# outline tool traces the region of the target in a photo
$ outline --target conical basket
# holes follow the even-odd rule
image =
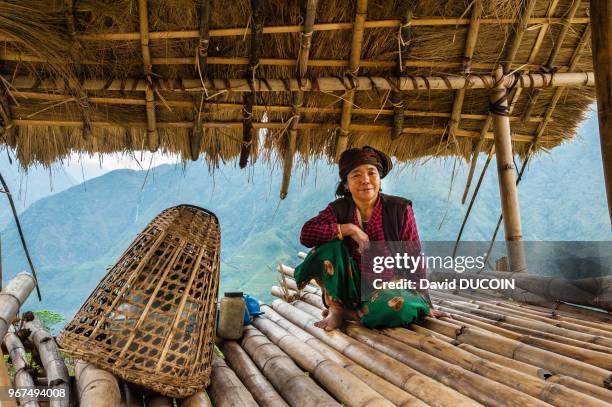
[[[139,384],[165,395],[173,397],[186,397],[207,386],[209,382],[215,334],[215,306],[218,292],[220,241],[220,228],[216,216],[207,210],[189,205],[180,205],[163,211],[141,232],[104,278],[60,334],[58,341],[63,350],[72,357],[87,361],[128,381]]]

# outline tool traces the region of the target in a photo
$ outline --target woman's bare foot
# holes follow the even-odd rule
[[[331,331],[340,327],[342,323],[343,319],[343,308],[333,306],[329,308],[329,312],[327,316],[322,320],[314,323],[315,326],[326,330],[327,331]]]

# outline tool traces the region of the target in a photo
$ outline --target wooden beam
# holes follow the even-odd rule
[[[301,116],[301,110],[303,103],[304,92],[300,90],[292,93],[292,104],[291,109],[292,115],[288,135],[286,148],[283,163],[283,173],[280,192],[280,198],[284,199],[287,195],[290,183],[294,157],[297,144],[298,130],[298,126]],[[304,30],[301,34],[300,39],[300,47],[297,60],[297,78],[302,79],[305,77],[307,71],[314,25],[318,3],[318,0],[307,0],[305,9],[304,22]]]
[[[420,17],[412,20],[411,26],[445,26],[449,27],[466,26],[470,25],[470,19],[462,18]],[[78,36],[78,41],[140,41],[140,32],[127,32],[125,33],[110,33],[82,34]],[[199,30],[184,30],[182,31],[159,31],[150,33],[150,40],[183,39],[199,39]],[[234,28],[211,28],[210,37],[223,37],[234,36],[241,37],[251,34],[248,27],[238,27]],[[352,30],[355,22],[316,23],[313,31]],[[389,19],[385,20],[369,20],[364,25],[364,29],[389,28],[399,28],[401,24],[401,19]],[[303,25],[286,25],[284,26],[270,26],[264,28],[263,34],[298,33],[303,31]],[[527,21],[528,26],[547,24],[562,24],[562,18],[531,17]],[[516,24],[518,20],[511,18],[488,18],[481,20],[481,24],[492,25],[501,25]],[[571,24],[589,24],[590,17],[581,17],[572,19]],[[0,41],[13,42],[17,40],[7,35],[0,35]],[[77,12],[82,9],[77,3]]]
[[[558,34],[553,48],[546,63],[541,68],[542,71],[547,72],[552,72],[554,68],[554,63],[563,44],[570,27],[569,21],[574,17],[581,3],[581,0],[575,0],[568,12],[566,23],[562,27]],[[532,113],[536,103],[540,95],[541,91],[540,89],[534,89],[531,93],[529,102],[528,103],[523,114],[524,121],[528,120]]]
[[[152,73],[153,73],[149,46],[148,13],[148,9],[147,0],[138,0],[139,12],[139,19],[141,47],[143,59],[144,73],[147,83],[144,88],[146,105],[147,129],[147,142],[149,150],[154,151],[158,149],[160,143],[156,123],[155,100]]]
[[[510,267],[510,272],[526,272],[527,268],[522,242],[522,231],[517,187],[515,181],[515,170],[514,166],[510,125],[508,118],[508,102],[506,98],[507,89],[501,83],[504,74],[501,65],[495,73],[496,79],[500,84],[493,89],[490,99],[495,139],[494,137],[501,200],[504,219],[504,228]]]
[[[405,64],[409,59],[410,44],[412,35],[410,24],[412,19],[413,9],[412,11],[413,4],[412,2],[406,1],[404,6],[405,8],[402,20],[402,24],[399,31],[400,38],[399,39],[399,46],[397,72],[397,76],[400,77],[404,76],[406,67]],[[391,136],[392,140],[396,139],[401,136],[404,125],[404,112],[403,97],[401,92],[397,90],[392,90],[390,99],[394,112],[394,127]]]
[[[351,50],[349,62],[349,75],[353,76],[357,76],[359,69],[365,24],[367,12],[368,0],[357,0],[357,7],[351,45]],[[349,86],[343,98],[343,110],[341,116],[340,128],[335,151],[336,160],[338,160],[342,152],[346,150],[348,140],[351,118],[351,113],[354,102],[355,91],[354,86]]]
[[[71,120],[25,119],[13,119],[14,126],[49,126],[82,128],[82,122]],[[100,128],[113,128],[117,129],[126,128],[147,128],[147,122],[117,122],[93,121],[92,126]],[[442,136],[447,130],[443,127],[426,127],[422,128],[414,127],[407,127],[403,129],[403,133],[430,136]],[[360,124],[352,123],[350,127],[351,131],[379,133],[390,133],[392,127],[387,125]],[[327,131],[334,129],[338,125],[328,122],[300,122],[297,129]],[[203,128],[242,129],[244,122],[202,122]],[[282,130],[287,127],[287,122],[252,122],[254,129],[271,129]],[[158,128],[169,129],[190,129],[194,123],[187,121],[181,122],[157,122]],[[527,134],[512,134],[512,142],[532,142],[535,136]],[[476,138],[480,136],[480,132],[458,129],[457,137]],[[485,139],[494,140],[493,132],[485,133]],[[541,138],[540,141],[547,142],[556,142],[555,138]]]
[[[263,0],[251,0],[251,14],[252,34],[250,40],[249,65],[246,75],[247,80],[255,80],[262,50],[264,21]],[[252,124],[253,107],[256,95],[255,89],[251,89],[251,91],[244,94],[243,99],[244,106],[243,115],[243,133],[240,157],[239,160],[239,168],[246,168],[251,150],[253,141],[257,136],[256,132]]]
[[[204,78],[208,77],[207,60],[210,40],[209,35],[210,30],[211,0],[202,0],[200,6],[200,15],[199,38],[196,61],[196,72],[199,77]],[[202,96],[200,104],[197,107],[198,114],[195,115],[193,128],[189,134],[190,154],[193,161],[198,160],[200,152],[203,133],[201,122],[201,114],[206,102]]]
[[[387,77],[330,77],[306,78],[300,81],[296,79],[207,79],[203,81],[199,78],[170,80],[151,78],[151,85],[147,80],[131,78],[122,80],[118,79],[103,80],[99,79],[85,79],[82,84],[83,89],[95,91],[127,91],[144,92],[149,86],[157,90],[181,93],[204,91],[204,85],[209,93],[213,94],[229,92],[241,93],[254,91],[261,92],[326,91],[346,91],[351,88],[356,91],[393,90],[397,85],[401,91],[444,91],[462,89],[490,89],[495,83],[491,75],[477,74],[461,75],[412,76],[407,78]],[[506,88],[571,87],[594,86],[594,74],[590,72],[569,72],[549,74],[521,74],[517,73],[505,75],[502,84]],[[15,89],[40,89],[62,91],[66,89],[66,84],[62,81],[49,78],[40,80],[32,76],[6,76],[5,77]]]
[[[612,5],[610,1],[601,1],[591,0],[590,5],[593,18],[592,25],[592,42],[594,63],[596,78],[596,87],[599,125],[603,166],[610,218],[612,223]]]
[[[4,83],[0,83],[0,117],[1,121],[0,126],[0,134],[4,139],[11,147],[15,147],[16,144],[15,127],[14,121],[13,121],[8,100],[6,96]]]
[[[482,12],[482,0],[476,0],[472,3],[471,23],[468,32],[465,44],[463,67],[463,72],[469,74],[471,71],[471,64],[476,44],[480,25],[480,19]],[[460,118],[465,95],[465,89],[460,89],[455,92],[452,109],[451,118],[449,122],[449,135],[454,140],[456,132],[459,126]]]

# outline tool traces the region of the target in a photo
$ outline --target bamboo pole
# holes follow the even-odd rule
[[[245,75],[245,80],[255,80],[259,63],[259,59],[262,52],[264,17],[263,0],[250,0],[251,14],[251,22],[252,24],[249,51],[249,65]],[[251,91],[244,94],[243,99],[244,106],[243,113],[243,132],[241,149],[239,161],[239,168],[245,168],[251,151],[253,141],[257,136],[256,132],[252,125],[253,121],[253,106],[255,103],[256,94],[255,89],[251,89]]]
[[[121,392],[121,407],[142,407],[143,403],[143,398],[141,394],[129,386],[127,382],[122,381],[118,384]]]
[[[422,17],[413,19],[411,26],[446,26],[453,27],[470,25],[470,19],[453,17],[448,18],[440,17]],[[81,41],[137,41],[141,38],[139,32],[127,32],[123,33],[112,33],[80,34],[76,38]],[[199,30],[178,30],[176,31],[159,31],[150,33],[151,40],[181,39],[199,39]],[[251,35],[247,27],[225,28],[211,28],[210,37],[218,37],[237,36],[241,37]],[[382,28],[399,28],[401,24],[401,19],[367,20],[363,27],[367,29]],[[354,22],[338,22],[336,23],[323,23],[315,24],[314,31],[343,30],[353,30]],[[264,28],[264,34],[297,33],[302,31],[302,25],[285,25],[283,26],[269,26]],[[530,17],[527,21],[528,26],[547,24],[563,24],[563,18]],[[481,24],[496,25],[514,25],[519,21],[515,18],[487,18],[481,20]],[[589,24],[590,17],[581,17],[572,19],[570,24]],[[18,40],[7,35],[0,35],[0,41],[13,42]],[[77,3],[76,11],[91,11],[93,9],[84,7]]]
[[[612,395],[610,390],[602,388],[586,382],[575,379],[576,378],[560,375],[553,375],[547,379],[549,382],[561,384],[562,385],[575,390],[583,394],[593,397],[597,398],[605,402],[609,405],[612,404]]]
[[[173,407],[174,405],[171,399],[167,397],[159,395],[154,395],[147,398],[145,403],[147,407]]]
[[[0,133],[7,141],[8,145],[14,146],[15,142],[15,130],[13,122],[9,104],[5,94],[5,85],[2,83],[0,86],[0,118],[2,121],[2,125],[0,125]]]
[[[322,301],[321,295],[314,294],[307,292],[303,292],[299,293],[293,290],[289,289],[284,289],[280,287],[276,286],[271,286],[271,294],[277,298],[294,300],[295,299],[300,299],[314,307],[321,310],[325,308],[325,307]],[[285,298],[287,294],[289,298]],[[320,317],[320,311],[319,312]]]
[[[8,369],[5,361],[4,360],[4,355],[2,351],[0,351],[0,355],[2,359],[0,363],[0,386],[6,389],[14,387],[9,376]],[[17,407],[17,403],[14,397],[7,399],[1,402],[1,407],[4,407],[6,404],[6,407]]]
[[[469,27],[465,43],[463,63],[463,72],[468,74],[471,70],[472,59],[476,44],[480,25],[480,19],[482,12],[482,0],[476,0],[471,4],[472,12]],[[452,109],[451,118],[448,125],[449,127],[449,133],[454,143],[456,131],[459,127],[459,121],[461,116],[461,112],[465,96],[465,89],[460,89],[455,92]]]
[[[25,388],[34,387],[35,385],[34,381],[28,371],[30,365],[27,361],[27,357],[25,349],[19,337],[15,334],[15,330],[13,326],[10,326],[8,333],[4,336],[4,343],[10,356],[11,362],[15,372],[13,380],[15,387],[20,388]],[[18,399],[21,406],[30,407],[38,407],[39,405],[37,398],[26,395],[24,395]]]
[[[259,406],[250,393],[231,369],[227,365],[224,360],[215,353],[212,359],[212,365],[211,382],[208,391],[215,407],[229,407],[236,406],[254,407]]]
[[[306,78],[300,82],[296,79],[228,79],[184,79],[165,80],[154,77],[150,86],[146,80],[132,78],[123,80],[117,79],[104,80],[96,79],[86,79],[82,85],[85,90],[110,91],[120,91],[127,88],[136,92],[143,92],[151,86],[156,90],[176,92],[195,91],[204,91],[204,85],[209,92],[251,92],[251,88],[258,92],[323,91],[345,91],[354,87],[354,91],[391,90],[396,86],[402,91],[425,90],[435,91],[442,90],[454,90],[462,88],[479,89],[490,89],[494,87],[515,87],[521,88],[594,86],[594,76],[593,72],[563,72],[551,74],[523,74],[517,73],[505,75],[500,82],[496,82],[494,76],[481,74],[473,74],[461,76],[447,75],[400,78],[372,77],[330,77]],[[62,91],[67,85],[62,81],[56,81],[52,78],[40,80],[31,76],[16,76],[14,77],[4,77],[17,89],[45,89]]]
[[[155,98],[152,80],[153,71],[152,66],[149,45],[150,36],[149,31],[147,0],[138,0],[138,6],[141,50],[142,54],[144,74],[146,78],[146,85],[144,89],[145,93],[147,126],[147,140],[148,148],[152,151],[156,151],[159,146],[159,136],[156,124]]]
[[[397,70],[397,76],[402,77],[405,72],[405,61],[409,61],[410,43],[412,38],[412,34],[410,25],[412,18],[413,10],[413,4],[410,2],[405,2],[401,25],[398,34],[399,48]],[[393,129],[391,135],[392,140],[396,139],[401,136],[404,126],[404,119],[405,117],[402,93],[397,90],[392,90],[390,100],[393,107]]]
[[[550,404],[557,406],[573,406],[580,402],[595,406],[601,406],[600,400],[592,400],[577,392],[561,386],[551,385],[539,377],[505,367],[453,345],[445,343],[435,338],[412,332],[407,329],[384,329],[382,333],[395,340],[452,364],[463,368],[473,373],[497,382]],[[360,333],[373,341],[380,343],[380,338],[376,334]],[[399,349],[395,342],[389,341],[391,347]],[[498,397],[495,392],[491,392],[491,396],[494,401]],[[499,393],[499,397],[506,397]],[[358,330],[364,331],[362,327]],[[489,384],[484,382],[485,386]]]
[[[465,343],[508,357],[545,368],[555,373],[559,373],[576,378],[583,381],[607,388],[612,386],[611,379],[612,375],[610,371],[561,355],[507,338],[484,330],[437,320],[429,318],[427,327],[451,337],[461,343]]]
[[[289,187],[298,134],[298,126],[300,119],[300,113],[303,103],[304,92],[300,90],[296,92],[292,92],[292,103],[291,110],[292,114],[291,121],[287,138],[287,143],[283,163],[283,172],[280,193],[280,198],[284,199],[287,195]],[[302,79],[305,77],[307,71],[316,12],[318,4],[318,0],[307,0],[304,21],[304,29],[300,37],[300,48],[297,61],[297,78]]]
[[[224,355],[226,363],[231,368],[254,398],[257,403],[264,406],[277,407],[286,407],[288,405],[278,393],[266,378],[259,370],[253,361],[237,342],[233,341],[224,341],[220,348]]]
[[[278,346],[274,344],[256,328],[248,326],[240,343],[259,368],[282,396],[290,405],[311,406],[334,406],[338,403],[310,378],[304,375],[302,371]]]
[[[280,300],[272,302],[272,308],[287,319],[320,340],[343,354],[366,369],[392,383],[432,406],[473,406],[477,402],[442,384],[418,372],[412,368],[378,351],[374,350],[338,331],[328,332],[314,326],[316,319],[312,316]]]
[[[352,373],[374,390],[385,396],[388,400],[398,406],[404,406],[425,407],[426,404],[403,390],[357,364],[344,355],[295,325],[268,306],[263,306],[264,316],[279,326],[333,361],[339,364],[345,369]]]
[[[55,340],[47,331],[38,319],[30,312],[25,312],[21,319],[25,322],[25,328],[30,331],[31,339],[37,350],[46,373],[47,380],[50,387],[63,391],[66,397],[51,400],[50,406],[65,407],[69,406],[69,402],[70,380],[68,370],[56,344]]]
[[[212,403],[208,395],[205,391],[200,391],[191,396],[180,401],[180,407],[213,407]]]
[[[356,9],[356,14],[352,37],[351,48],[349,63],[349,76],[356,77],[359,71],[366,16],[367,14],[368,0],[357,0]],[[341,116],[340,127],[335,150],[336,161],[338,160],[342,152],[346,150],[348,142],[348,137],[350,133],[351,113],[354,102],[355,90],[353,85],[346,88],[346,92],[343,97],[343,108]]]
[[[75,374],[77,389],[79,396],[79,405],[91,407],[120,407],[121,396],[117,380],[111,373],[97,368],[95,366],[81,360],[77,360],[75,366]]]
[[[19,309],[33,289],[35,285],[35,281],[31,274],[25,272],[21,272],[14,277],[2,290],[0,293],[0,338],[4,338],[11,324],[18,314]]]
[[[496,86],[490,97],[491,108],[492,112],[499,183],[500,192],[504,217],[504,227],[510,268],[511,272],[527,272],[527,267],[522,240],[522,232],[519,203],[515,180],[510,126],[508,118],[508,103],[506,99],[506,90],[501,84]],[[498,83],[503,80],[503,72],[500,66],[494,74]]]
[[[414,368],[427,376],[431,377],[473,399],[487,405],[499,404],[502,399],[507,406],[545,406],[546,404],[524,393],[517,391],[490,379],[437,358],[414,348],[391,337],[385,336],[360,326],[351,324],[347,328],[348,335],[366,344],[370,347],[381,351],[397,360]],[[443,342],[438,340],[438,345],[442,346]]]
[[[548,370],[522,362],[478,348],[468,344],[459,344],[458,347],[468,352],[499,365],[507,367],[528,375],[542,379],[546,379],[553,375]]]
[[[290,334],[270,320],[263,318],[258,318],[253,321],[254,326],[267,336],[269,340],[290,356],[293,361],[306,371],[332,395],[335,399],[348,406],[365,406],[370,403],[381,406],[393,407],[393,404],[354,375],[335,362],[331,360]]]
[[[608,1],[600,1],[590,0],[590,9],[594,19],[591,23],[592,31],[592,44],[596,81],[597,100],[601,150],[610,220],[612,223],[612,98],[612,33],[610,28],[612,24],[612,4]]]

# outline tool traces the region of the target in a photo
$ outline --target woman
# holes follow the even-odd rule
[[[302,229],[300,240],[303,245],[314,248],[295,270],[295,277],[300,289],[313,279],[323,288],[323,299],[329,309],[324,319],[314,324],[328,331],[340,327],[344,319],[358,319],[366,326],[373,328],[405,326],[426,315],[437,317],[449,315],[434,310],[426,290],[414,291],[396,289],[374,290],[361,299],[362,278],[366,287],[371,287],[371,281],[365,281],[372,275],[360,275],[361,258],[370,241],[405,241],[407,250],[417,255],[421,252],[416,224],[410,201],[403,198],[385,195],[380,192],[380,180],[386,176],[393,166],[388,155],[368,146],[346,150],[341,156],[339,162],[340,181],[336,194],[342,198],[331,203],[316,216],[305,223]],[[388,281],[398,277],[393,270],[387,270],[375,277]],[[410,276],[413,281],[426,278],[425,269],[419,268]]]

